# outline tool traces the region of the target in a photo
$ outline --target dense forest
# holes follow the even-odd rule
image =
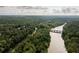
[[[71,21],[69,22],[65,25],[64,30],[62,36],[64,40],[66,48],[69,53],[79,53],[79,20],[77,21],[73,20],[75,21]]]
[[[50,37],[49,33],[51,28],[53,28],[57,26],[59,26],[65,23],[66,21],[67,23],[64,28],[62,35],[63,38],[65,43],[66,48],[68,52],[79,52],[79,43],[78,45],[79,41],[79,17],[72,17],[68,16],[70,17],[60,16],[62,17],[56,16],[58,17],[54,16],[17,16],[10,15],[6,16],[0,16],[0,52],[3,53],[8,53],[6,52],[11,53],[46,53],[48,52],[48,48],[50,44]],[[74,20],[75,18],[75,22]]]
[[[64,23],[66,20],[63,20],[63,22],[60,18],[60,21],[58,18],[58,20],[54,18],[51,16],[0,16],[0,52],[7,53],[7,52],[9,53],[13,52],[11,53],[26,53],[24,52],[33,53],[41,53],[45,52],[44,53],[48,52],[48,48],[50,43],[50,37],[49,33],[51,28],[54,27],[55,27]]]

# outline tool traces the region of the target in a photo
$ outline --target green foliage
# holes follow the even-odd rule
[[[30,35],[22,42],[14,48],[11,52],[26,52],[31,53],[29,52],[34,53],[39,53],[48,52],[47,49],[49,46],[50,41],[49,30],[45,28],[40,29],[42,28],[40,27],[36,32],[34,35]],[[19,49],[19,50],[18,51],[18,49]]]
[[[64,28],[63,35],[62,35],[64,39],[66,47],[68,52],[72,53],[73,52],[77,52],[78,54],[79,50],[79,21],[72,21],[74,22],[69,22]]]
[[[13,47],[17,45],[15,44],[17,44],[26,38],[28,34],[32,34],[32,33],[34,30],[34,28],[30,26],[24,27],[23,28],[24,25],[19,26],[21,27],[16,27],[16,25],[7,25],[9,26],[5,25],[1,25],[3,26],[0,26],[0,34],[1,32],[0,41],[0,50],[1,50],[3,51],[0,51],[1,52],[8,52],[8,50],[9,50],[13,48],[15,48]],[[3,49],[4,50],[2,50],[2,49]]]
[[[47,50],[49,46],[50,42],[50,37],[49,33],[51,28],[62,24],[66,21],[64,20],[63,19],[61,23],[61,20],[58,19],[53,21],[53,17],[51,16],[0,16],[0,52],[5,52],[3,53],[8,52],[10,52],[17,53],[15,52],[20,53],[27,53],[25,52],[30,53],[45,53],[49,51]]]

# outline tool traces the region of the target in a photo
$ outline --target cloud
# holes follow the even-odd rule
[[[79,7],[59,7],[45,6],[0,6],[0,15],[79,15]]]

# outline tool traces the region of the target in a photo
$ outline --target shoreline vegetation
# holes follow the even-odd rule
[[[79,21],[72,21],[68,23],[64,26],[64,28],[62,36],[65,42],[65,44],[66,48],[69,53],[79,53]]]
[[[50,43],[51,39],[50,41],[50,36],[49,31],[50,33],[51,28],[54,28],[63,24],[66,22],[69,24],[72,20],[73,22],[75,21],[79,21],[79,20],[78,16],[76,19],[76,17],[72,17],[68,18],[70,17],[64,17],[66,16],[62,17],[62,16],[60,17],[56,16],[58,17],[50,16],[11,16],[7,15],[9,16],[0,16],[0,53],[47,53],[48,51],[48,50]],[[69,28],[65,26],[67,25],[65,25],[63,33],[64,33],[63,36],[62,34],[65,44],[66,48],[68,52],[71,52],[75,50],[75,52],[78,52],[78,48],[77,44],[78,46],[78,41],[76,41],[74,39],[78,40],[79,38],[79,37],[73,38],[73,39],[72,41],[65,39],[67,37],[64,35],[66,35],[69,37],[67,34],[65,34],[69,32],[68,31],[74,32],[70,30],[70,28],[72,29],[71,27],[72,27],[74,28],[74,26],[75,26],[76,29],[78,29],[79,29],[79,24],[75,23],[77,25],[75,25],[73,26],[70,25],[70,26]],[[74,35],[78,34],[77,36],[79,35],[78,32]],[[73,44],[74,40],[75,41],[75,43]],[[68,44],[71,42],[71,45]],[[68,47],[70,46],[71,48]],[[78,30],[75,30],[77,31],[78,31]],[[65,41],[67,40],[67,42]],[[66,30],[66,33],[65,32]]]

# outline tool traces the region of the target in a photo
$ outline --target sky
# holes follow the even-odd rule
[[[79,15],[79,7],[66,7],[62,6],[64,7],[52,6],[0,6],[0,15]]]

